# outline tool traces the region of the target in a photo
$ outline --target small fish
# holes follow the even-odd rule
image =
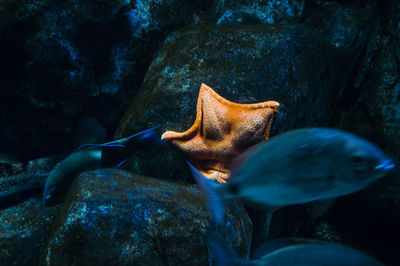
[[[233,248],[223,241],[215,231],[208,235],[207,241],[217,265],[258,265],[301,266],[319,265],[330,266],[344,265],[361,266],[383,266],[383,264],[370,256],[356,249],[344,245],[309,239],[296,238],[280,239],[269,241],[264,245],[265,252],[255,259],[247,260],[239,257]]]
[[[257,259],[261,258],[267,254],[271,253],[279,249],[284,248],[290,246],[300,245],[311,244],[318,244],[329,243],[329,242],[317,240],[315,239],[309,239],[297,237],[284,237],[286,238],[281,238],[270,240],[267,241],[260,246],[258,247],[252,252],[251,257],[253,259]]]
[[[277,136],[252,147],[234,160],[231,170],[231,181],[224,184],[218,184],[206,178],[188,162],[191,171],[197,182],[207,194],[208,207],[217,223],[221,224],[224,216],[224,206],[222,200],[240,198],[248,202],[263,206],[272,210],[284,206],[319,200],[325,200],[352,193],[362,189],[372,182],[388,173],[394,166],[394,162],[375,145],[350,133],[334,129],[322,128],[306,128],[291,131]]]
[[[79,174],[85,171],[109,167],[119,167],[133,152],[135,148],[157,142],[157,143],[161,142],[160,138],[156,135],[155,130],[158,127],[154,127],[132,135],[128,137],[103,144],[85,144],[81,146],[54,167],[47,178],[44,188],[43,195],[43,202],[49,201],[55,194],[58,190],[62,191],[66,189]]]
[[[5,174],[3,170],[3,174],[0,178],[0,197],[5,197],[22,191],[27,190],[43,187],[44,184],[51,170],[54,166],[56,162],[54,158],[50,157],[51,158],[41,158],[23,163],[24,162],[16,162],[9,164],[10,166],[11,173]],[[18,171],[13,170],[15,164]]]

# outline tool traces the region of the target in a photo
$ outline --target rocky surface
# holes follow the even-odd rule
[[[40,196],[36,198],[34,197],[6,209],[0,209],[0,265],[38,265],[40,257],[46,245],[46,242],[50,233],[51,227],[56,217],[59,206],[49,207],[43,207]]]
[[[400,6],[390,1],[381,4],[382,19],[374,34],[369,40],[358,66],[340,101],[340,108],[335,112],[332,125],[346,129],[375,142],[385,150],[395,161],[398,167],[400,163],[400,75],[400,56],[399,49],[400,41],[398,27],[400,20],[399,14]],[[353,196],[345,198],[339,202],[336,209],[337,215],[352,217],[347,223],[337,221],[333,217],[329,220],[331,225],[338,225],[347,229],[346,234],[352,236],[356,243],[366,249],[368,248],[389,265],[396,265],[400,263],[400,259],[396,254],[400,246],[397,240],[400,235],[398,225],[400,221],[400,178],[399,166],[393,173],[374,184],[367,189]]]
[[[79,122],[83,117],[95,117],[107,130],[110,137],[122,114],[137,91],[154,52],[167,33],[184,26],[200,23],[211,1],[152,0],[148,1],[51,1],[23,1],[7,0],[0,2],[0,55],[2,62],[0,69],[0,82],[3,89],[0,99],[0,123],[2,130],[0,134],[0,149],[21,156],[24,160],[70,150],[70,145],[79,145],[74,136],[78,134]]]
[[[50,172],[57,162],[62,156],[52,156],[54,157],[41,158],[25,162],[21,162],[17,160],[11,160],[9,159],[0,161],[0,206],[12,197],[19,196],[19,193],[29,190],[39,189],[43,187],[46,180]],[[7,200],[3,198],[7,196]]]
[[[279,114],[273,126],[275,132],[283,132],[293,128],[317,125],[327,125],[331,111],[327,107],[335,90],[334,86],[336,75],[332,69],[328,46],[319,30],[303,25],[286,26],[241,26],[192,28],[172,33],[166,40],[150,66],[140,91],[121,121],[115,135],[116,138],[124,137],[140,129],[160,124],[162,130],[186,131],[192,124],[196,114],[196,104],[199,88],[202,82],[210,86],[228,100],[243,103],[251,103],[272,100],[280,102]],[[172,156],[162,160],[157,155],[152,159],[159,171],[152,176],[165,176],[165,173],[179,179],[187,174],[182,171],[174,172],[165,168],[174,162],[179,161]],[[134,166],[142,164],[134,160],[127,164],[135,171],[141,171]],[[180,168],[184,169],[183,162]],[[164,168],[161,164],[167,164]]]
[[[286,24],[299,22],[303,13],[306,4],[304,0],[289,1],[273,0],[267,2],[258,0],[254,1],[238,0],[226,0],[224,1],[214,1],[213,15],[216,15],[215,23],[219,25],[236,24],[243,24],[247,25],[254,24]]]
[[[0,265],[37,265],[40,257],[46,244],[53,221],[54,222],[59,206],[45,207],[41,200],[42,193],[42,188],[49,173],[59,158],[57,157],[41,158],[26,162],[21,162],[7,154],[1,152],[0,157]]]
[[[208,263],[208,251],[205,239],[211,216],[206,209],[203,194],[193,186],[166,182],[151,178],[134,174],[125,171],[111,170],[84,172],[74,183],[66,198],[65,202],[54,226],[42,261],[42,265],[92,265],[96,264],[105,265],[204,265]],[[227,210],[227,225],[219,228],[221,234],[229,240],[238,250],[244,258],[248,253],[252,229],[250,221],[245,210],[241,204],[236,202],[230,204]]]
[[[130,101],[131,105],[114,136],[121,137],[161,124],[160,133],[166,130],[186,130],[194,121],[197,93],[202,81],[230,100],[243,103],[276,100],[282,103],[279,115],[272,128],[272,136],[296,127],[329,125],[351,131],[378,144],[400,164],[399,119],[400,6],[397,1],[317,1],[307,0],[285,1],[200,1],[164,0],[134,1],[26,1],[0,0],[0,82],[2,89],[0,100],[0,150],[16,155],[15,161],[0,162],[0,174],[18,175],[22,168],[20,161],[67,152],[84,142],[101,142],[112,137],[113,131]],[[300,236],[342,242],[359,248],[391,265],[399,265],[398,248],[400,213],[400,175],[397,171],[362,192],[340,199],[326,216],[314,222],[310,219],[308,206],[283,208],[272,218],[271,237]],[[110,249],[121,253],[132,251],[132,239],[114,232],[110,235],[101,230],[91,231],[89,239],[83,233],[88,228],[78,223],[92,224],[84,215],[88,213],[105,229],[122,224],[132,229],[129,210],[121,209],[122,215],[113,217],[107,206],[115,206],[100,195],[106,188],[85,188],[86,197],[91,192],[100,200],[67,202],[74,212],[64,211],[48,245],[55,253],[45,254],[42,263],[63,264],[62,243],[88,243],[90,239],[108,239],[122,238]],[[12,238],[15,244],[0,242],[4,251],[0,260],[12,264],[36,264],[41,251],[45,247],[51,222],[55,218],[39,206],[39,201],[31,198],[32,193],[22,193],[17,198],[7,199],[0,214],[7,241]],[[191,182],[190,176],[179,153],[166,144],[157,147],[140,150],[125,167],[152,176]],[[147,230],[140,234],[150,247],[156,246],[155,263],[166,261],[159,243],[151,241]],[[253,224],[265,225],[265,213],[254,212],[253,218],[264,217]],[[192,252],[199,254],[205,250],[202,241]],[[63,233],[79,231],[77,240]],[[158,221],[153,219],[145,228],[153,228]],[[256,237],[269,230],[256,228]],[[51,219],[35,223],[40,215]],[[65,221],[67,217],[77,227],[73,228]],[[92,255],[97,250],[84,250]],[[103,246],[99,250],[109,255]],[[81,188],[77,185],[74,193]]]
[[[212,87],[225,98],[232,101],[246,103],[273,100],[281,103],[280,110],[272,128],[272,136],[294,128],[312,126],[329,126],[338,127],[336,117],[349,93],[349,85],[354,82],[354,74],[365,75],[367,62],[366,53],[372,49],[370,39],[379,30],[379,18],[375,11],[377,5],[371,2],[339,3],[335,1],[312,3],[307,3],[298,15],[287,19],[300,24],[265,26],[232,26],[232,24],[268,24],[267,21],[248,20],[248,6],[239,4],[235,6],[227,0],[227,10],[221,9],[219,24],[226,25],[221,27],[208,26],[187,28],[169,35],[152,61],[141,89],[123,118],[115,134],[116,139],[125,136],[141,129],[160,124],[163,131],[168,130],[183,131],[189,128],[194,121],[197,95],[199,86],[203,82]],[[146,151],[140,154],[146,157],[133,156],[124,167],[153,176],[183,179],[188,176],[182,159],[167,146],[157,151]],[[311,237],[311,232],[317,225],[313,224],[306,207],[301,206],[282,210],[273,220],[271,237],[294,236]],[[256,232],[252,243],[255,247],[265,241],[268,230],[266,228],[267,220],[266,212],[250,210]],[[224,16],[234,9],[233,16]],[[361,249],[368,251],[368,247],[361,245]],[[253,18],[260,13],[252,13]]]
[[[275,135],[295,128],[311,126],[328,126],[334,107],[342,96],[347,81],[352,73],[367,41],[367,37],[374,28],[373,5],[358,6],[352,5],[344,7],[332,4],[315,7],[304,24],[272,26],[221,26],[195,27],[179,31],[169,35],[151,63],[140,91],[134,99],[116,131],[115,137],[120,138],[142,129],[159,124],[162,130],[184,131],[190,127],[194,120],[198,91],[201,83],[206,83],[227,99],[235,102],[246,103],[274,100],[281,104],[270,134]],[[152,162],[157,162],[157,167],[141,167],[149,161],[150,156],[141,161],[133,157],[127,165],[133,171],[156,176],[167,176],[181,179],[188,174],[182,170],[184,164],[179,168],[170,168],[171,162],[184,162],[170,151],[151,155]]]

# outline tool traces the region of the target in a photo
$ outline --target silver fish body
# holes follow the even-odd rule
[[[270,265],[293,266],[300,266],[319,265],[332,266],[343,265],[362,266],[366,265],[373,266],[383,266],[383,264],[375,259],[360,251],[347,246],[332,243],[315,241],[315,243],[302,244],[284,247],[265,255],[258,259],[251,262],[252,265]]]
[[[335,243],[331,243],[312,239],[295,238],[285,239],[277,239],[265,242],[265,252],[257,258],[250,260],[240,258],[234,249],[229,245],[214,231],[209,234],[207,238],[209,248],[217,265],[264,265],[269,266],[273,265],[286,266],[304,266],[317,265],[332,266],[343,265],[362,266],[366,265],[371,266],[383,266],[383,264],[374,258],[358,250],[351,247]]]
[[[45,183],[43,197],[44,201],[48,200],[56,188],[64,185],[68,185],[73,179],[82,172],[89,170],[97,169],[101,167],[102,150],[98,149],[93,150],[81,150],[69,156],[65,159],[57,164],[51,171]]]
[[[305,128],[291,131],[268,140],[256,146],[238,159],[239,165],[232,170],[232,181],[217,188],[223,198],[234,198],[239,197],[248,201],[272,207],[277,207],[308,202],[310,201],[328,199],[355,192],[364,188],[373,181],[387,174],[394,166],[392,160],[373,144],[352,134],[340,130],[324,128]]]
[[[76,177],[81,173],[85,171],[111,167],[119,167],[134,151],[136,147],[160,142],[159,138],[155,132],[156,127],[151,128],[121,139],[101,144],[85,144],[79,147],[78,149],[56,165],[51,171],[45,183],[43,194],[43,199],[44,203],[48,202],[53,199],[56,194],[63,194],[56,192],[59,191],[65,192]]]
[[[223,211],[223,200],[227,199],[240,198],[246,201],[272,209],[294,204],[298,204],[312,201],[329,199],[355,192],[364,188],[369,184],[388,173],[394,166],[392,160],[387,156],[375,145],[350,133],[339,130],[326,128],[305,128],[292,131],[279,135],[250,148],[246,151],[233,162],[230,182],[223,184],[219,184],[207,179],[189,163],[191,171],[197,182],[203,189],[207,195],[209,209],[218,223],[222,223]]]

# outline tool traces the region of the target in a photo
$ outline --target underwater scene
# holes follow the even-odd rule
[[[17,265],[268,265],[276,266],[345,265],[400,265],[400,0],[182,0],[64,0],[0,0],[0,266]]]

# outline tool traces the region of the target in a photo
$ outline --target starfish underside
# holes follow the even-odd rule
[[[162,136],[162,140],[169,140],[181,150],[186,158],[206,177],[222,183],[227,182],[230,174],[228,170],[233,159],[249,147],[268,138],[273,118],[279,106],[278,102],[272,101],[250,104],[241,104],[232,102],[225,99],[205,84],[201,84],[197,105],[197,114],[193,126],[186,131],[181,133],[172,131],[165,132]]]

